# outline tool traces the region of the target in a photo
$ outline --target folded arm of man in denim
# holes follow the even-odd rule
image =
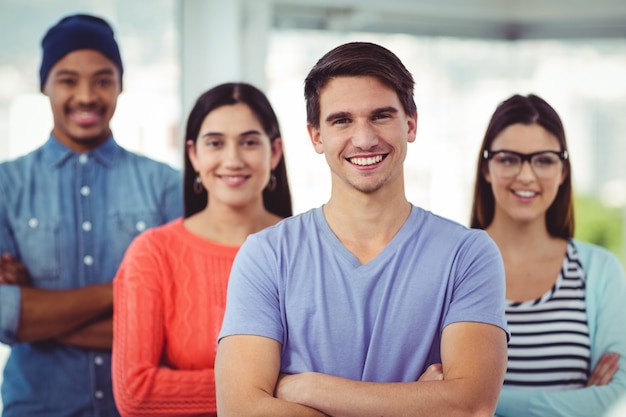
[[[114,33],[107,22],[95,16],[73,15],[62,19],[47,32],[42,41],[41,90],[50,100],[54,123],[50,137],[44,145],[25,156],[0,164],[0,273],[0,340],[12,347],[5,369],[2,387],[3,416],[118,416],[112,393],[110,364],[112,340],[112,281],[126,249],[134,237],[146,229],[165,223],[182,215],[181,173],[167,165],[124,150],[115,142],[109,126],[122,86],[123,66]]]

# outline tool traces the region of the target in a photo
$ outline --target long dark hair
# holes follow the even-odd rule
[[[489,150],[496,137],[505,129],[510,126],[518,123],[526,125],[537,124],[543,127],[558,140],[561,151],[567,150],[567,146],[563,124],[557,112],[543,99],[530,93],[528,96],[514,95],[498,105],[489,123],[479,152],[474,190],[474,194],[470,224],[472,228],[479,228],[483,229],[489,226],[493,219],[495,208],[495,200],[491,186],[486,180],[484,176],[488,169],[487,162],[483,157],[484,150]],[[569,158],[563,161],[563,165],[566,176],[558,191],[556,198],[549,208],[545,216],[547,229],[551,236],[568,239],[574,236],[574,214],[572,192],[571,167]]]
[[[202,123],[207,115],[218,107],[240,103],[246,104],[257,117],[271,142],[281,137],[278,121],[272,106],[264,93],[257,88],[247,83],[224,83],[205,92],[198,98],[188,117],[185,136],[185,141],[191,140],[196,143]],[[288,217],[292,215],[292,204],[286,169],[284,153],[272,174],[276,177],[276,187],[271,191],[266,188],[263,191],[263,200],[265,208],[269,211],[281,217]],[[187,150],[185,145],[184,160],[184,203],[185,217],[188,217],[206,208],[208,203],[208,193],[205,189],[199,194],[194,191],[194,185],[197,175],[191,163]]]

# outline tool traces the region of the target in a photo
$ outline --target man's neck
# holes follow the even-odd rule
[[[333,193],[330,200],[323,208],[325,218],[330,228],[346,248],[363,264],[367,263],[378,255],[394,237],[404,224],[409,216],[412,207],[402,192],[394,195],[385,195],[389,193],[378,192],[369,194],[354,192],[356,193]]]

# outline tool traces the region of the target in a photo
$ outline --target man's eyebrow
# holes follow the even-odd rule
[[[57,76],[66,76],[70,75],[73,76],[77,76],[79,72],[71,70],[61,69],[62,70],[57,71],[52,75]]]
[[[94,76],[107,75],[114,75],[115,71],[114,70],[109,68],[105,68],[97,71],[93,74]]]
[[[335,120],[346,118],[351,118],[352,114],[348,112],[335,112],[337,113],[332,113],[328,115],[325,119],[326,122],[329,122]]]
[[[53,75],[56,76],[78,76],[80,75],[78,71],[73,70],[69,69],[60,69]],[[112,69],[106,68],[97,71],[90,76],[114,75],[114,70]]]
[[[330,121],[346,118],[351,118],[353,113],[347,112],[335,112],[337,113],[332,113],[328,115],[325,119],[326,122],[332,122]],[[384,106],[386,107],[377,108],[371,111],[370,114],[373,115],[384,113],[390,113],[397,114],[399,110],[393,106]]]
[[[395,107],[391,106],[387,106],[385,107],[374,109],[371,113],[371,114],[390,113],[398,113],[399,110]]]

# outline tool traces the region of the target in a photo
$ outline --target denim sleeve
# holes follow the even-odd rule
[[[164,213],[166,217],[166,223],[180,217],[183,215],[183,201],[182,178],[182,174],[179,170],[175,170],[168,167],[168,168],[163,195],[163,201]]]
[[[7,203],[10,198],[7,187],[11,180],[8,174],[8,170],[6,166],[0,166],[0,193],[3,197],[0,201],[0,256],[4,253],[9,253],[12,257],[17,257],[15,242],[10,224],[9,216],[8,203]]]
[[[17,342],[17,334],[21,301],[21,296],[20,287],[13,285],[0,285],[0,342],[7,344],[12,344]]]
[[[8,344],[16,343],[16,339],[21,301],[21,293],[19,287],[12,285],[6,285],[0,284],[0,342]],[[6,186],[11,183],[6,166],[2,166],[0,170],[0,193],[5,197],[0,200],[0,256],[4,253],[8,253],[14,257],[18,256],[12,230],[10,226],[9,215],[7,207],[8,193]]]

